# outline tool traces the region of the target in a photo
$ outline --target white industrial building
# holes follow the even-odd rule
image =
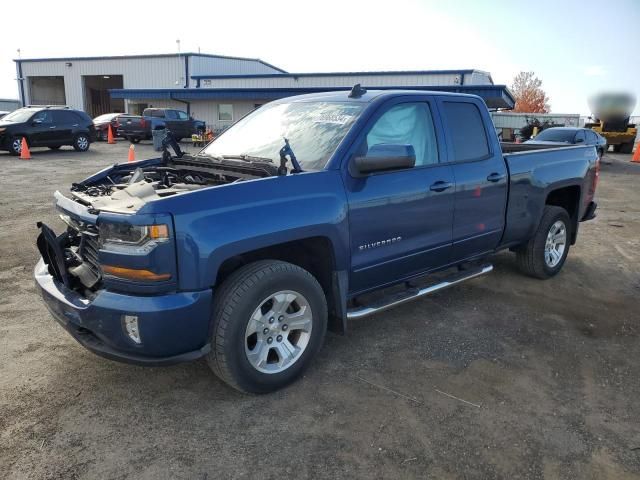
[[[12,99],[0,99],[0,112],[10,112],[18,108],[22,105],[20,100]]]
[[[85,111],[93,117],[110,112],[140,113],[147,107],[169,107],[186,111],[195,118],[203,120],[214,130],[222,129],[264,103],[275,99],[298,94],[349,88],[358,83],[367,88],[394,89],[423,89],[464,92],[480,95],[491,109],[508,109],[513,107],[514,98],[504,85],[494,85],[489,73],[473,69],[465,70],[379,72],[291,73],[258,59],[193,53],[104,57],[16,59],[20,98],[23,104],[62,104]]]

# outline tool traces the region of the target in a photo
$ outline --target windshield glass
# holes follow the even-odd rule
[[[19,109],[10,113],[1,119],[4,121],[8,121],[17,123],[26,121],[33,115],[35,111],[31,109]]]
[[[362,105],[353,103],[300,102],[292,103],[265,105],[235,124],[205,149],[204,154],[220,157],[244,155],[252,157],[264,157],[279,163],[279,151],[284,145],[284,138],[287,138],[294,153],[303,170],[318,170],[323,168],[362,110]]]
[[[573,142],[576,132],[575,130],[548,129],[541,132],[535,139],[541,141],[549,141],[571,143]]]

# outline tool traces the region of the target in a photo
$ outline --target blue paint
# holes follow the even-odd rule
[[[576,220],[584,218],[594,198],[589,190],[597,159],[594,146],[574,147],[504,155],[482,98],[470,95],[404,91],[370,91],[352,100],[345,91],[310,94],[278,102],[355,102],[364,107],[323,170],[252,180],[208,188],[147,203],[135,215],[84,214],[80,205],[70,213],[89,222],[123,222],[137,225],[161,223],[169,225],[172,240],[159,251],[133,257],[100,251],[100,260],[120,266],[172,273],[171,280],[161,284],[130,284],[107,279],[95,299],[85,305],[78,294],[53,281],[41,263],[36,268],[36,281],[51,313],[84,345],[99,354],[126,361],[145,364],[188,360],[207,353],[212,299],[216,294],[218,273],[224,261],[260,249],[311,238],[323,238],[331,248],[330,261],[337,300],[336,310],[344,313],[345,302],[356,295],[487,255],[528,241],[538,225],[548,195],[557,188],[574,187],[580,194]],[[438,162],[403,170],[355,176],[352,170],[353,158],[366,152],[369,129],[391,108],[406,103],[428,103],[435,131]],[[446,102],[464,103],[480,110],[480,129],[473,134],[486,136],[487,149],[480,157],[458,163],[452,114]],[[121,318],[124,313],[140,316],[143,345],[134,345],[123,333]],[[99,183],[115,170],[131,168],[127,164],[103,170],[84,182]],[[87,339],[77,327],[89,329],[98,340]],[[69,211],[69,200],[58,200],[58,208]],[[137,167],[160,163],[159,158],[137,163]]]

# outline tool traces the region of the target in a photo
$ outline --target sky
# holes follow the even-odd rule
[[[291,72],[459,69],[474,68],[490,72],[495,83],[510,85],[518,71],[535,71],[548,95],[552,112],[590,114],[587,98],[598,91],[627,91],[640,98],[640,0],[565,0],[526,2],[480,0],[432,1],[428,0],[358,1],[258,1],[192,2],[178,8],[174,2],[64,1],[55,2],[35,0],[24,4],[15,1],[3,2],[3,18],[23,21],[2,22],[0,46],[0,98],[18,98],[15,63],[20,48],[22,58],[141,54],[178,52],[176,40],[180,40],[181,50],[258,58]],[[640,104],[633,113],[640,116]]]

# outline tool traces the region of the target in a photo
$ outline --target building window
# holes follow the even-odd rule
[[[219,104],[218,109],[218,120],[221,121],[232,121],[233,119],[233,105],[229,104]]]

